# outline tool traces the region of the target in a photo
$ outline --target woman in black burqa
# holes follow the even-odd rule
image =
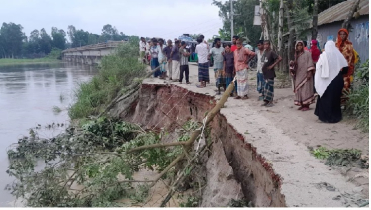
[[[336,48],[335,44],[332,40],[328,40],[325,46],[325,52],[322,53],[316,65],[315,82],[315,87],[319,96],[316,106],[315,113],[319,118],[322,122],[331,123],[335,123],[339,122],[342,118],[341,107],[341,97],[342,91],[344,84],[343,78],[343,74],[346,74],[348,69],[348,64],[341,52]]]

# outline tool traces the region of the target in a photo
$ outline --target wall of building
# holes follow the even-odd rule
[[[353,44],[354,49],[358,52],[362,63],[369,58],[369,15],[365,15],[357,19],[350,21],[353,28],[349,35],[349,39]],[[317,39],[320,43],[321,50],[324,44],[327,40],[327,39],[332,37],[333,41],[336,41],[337,33],[341,26],[344,21],[335,22],[328,24],[322,25],[318,27],[318,37]],[[310,43],[311,37],[311,32],[309,32],[307,38],[308,43]]]

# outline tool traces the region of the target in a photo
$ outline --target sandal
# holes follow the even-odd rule
[[[301,110],[305,107],[300,106],[298,109],[299,110]]]
[[[236,97],[233,98],[235,99],[241,99],[241,97],[240,96],[236,96]]]
[[[308,107],[304,107],[300,110],[303,111],[307,111],[311,109]]]
[[[243,100],[249,99],[249,97],[247,96],[243,96],[242,99]]]

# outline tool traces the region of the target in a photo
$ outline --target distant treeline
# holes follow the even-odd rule
[[[102,43],[109,41],[115,41],[128,40],[129,36],[117,31],[117,29],[109,24],[103,26],[101,35],[90,33],[81,29],[77,30],[73,25],[68,26],[67,33],[62,29],[52,27],[50,35],[43,27],[40,31],[36,29],[32,31],[28,37],[24,34],[22,25],[13,23],[3,23],[0,30],[0,58],[39,58],[44,57],[52,51],[56,51],[93,44]],[[66,36],[68,36],[70,43],[67,39]]]

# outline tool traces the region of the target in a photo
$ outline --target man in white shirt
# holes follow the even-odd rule
[[[144,60],[146,49],[146,42],[144,37],[141,37],[141,39],[139,43],[140,55],[140,57],[143,62],[144,64],[145,62],[145,58]]]
[[[201,88],[206,87],[206,83],[208,83],[210,82],[209,75],[209,63],[208,58],[209,52],[209,48],[208,44],[204,43],[202,38],[200,36],[197,40],[198,44],[196,47],[195,52],[197,54],[198,58],[198,77],[199,81],[201,84],[196,86]]]
[[[160,74],[160,79],[165,79],[166,77],[166,67],[165,69],[166,63],[166,55],[163,51],[166,46],[164,45],[164,41],[161,37],[158,41],[159,41],[157,46],[159,53],[158,52],[158,57],[160,68],[161,76]]]

